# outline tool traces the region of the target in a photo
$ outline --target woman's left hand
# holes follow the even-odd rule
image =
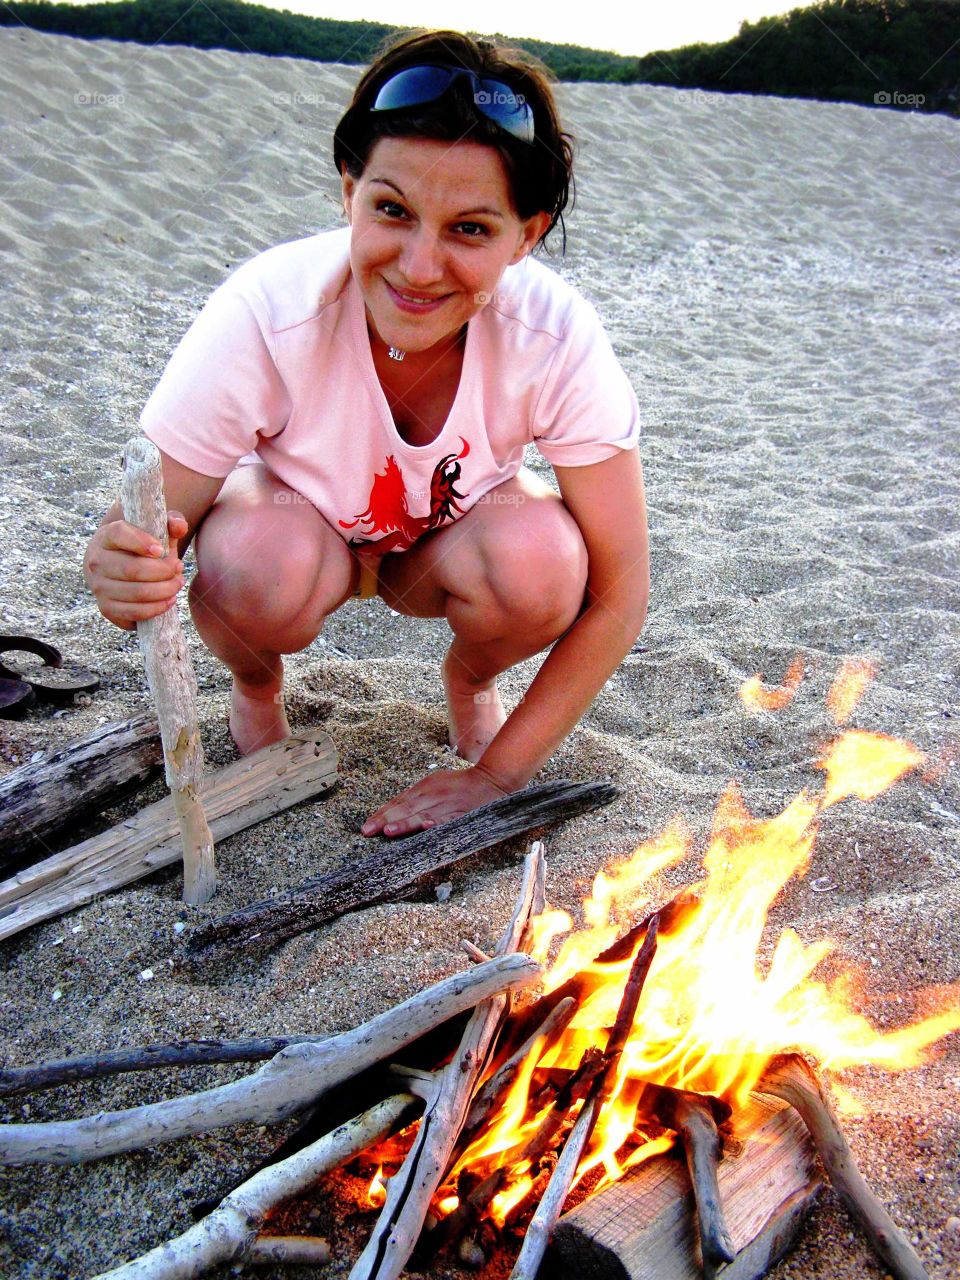
[[[389,837],[401,836],[450,821],[492,801],[502,798],[508,792],[484,773],[480,765],[462,770],[442,769],[430,774],[398,795],[371,815],[361,828],[363,836],[382,834]]]

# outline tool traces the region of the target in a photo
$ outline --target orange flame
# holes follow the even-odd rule
[[[790,664],[782,685],[777,688],[768,689],[764,687],[761,673],[756,674],[744,682],[739,689],[739,696],[745,707],[750,711],[763,710],[771,711],[783,709],[792,701],[804,676],[804,660],[798,656]]]
[[[868,659],[844,659],[827,696],[827,705],[837,725],[845,724],[875,675],[875,667]]]
[[[378,1208],[382,1207],[386,1200],[386,1188],[382,1178],[383,1167],[381,1163],[377,1169],[366,1190],[366,1200],[373,1207]]]
[[[762,819],[750,813],[736,784],[730,784],[718,804],[692,905],[665,918],[632,1031],[619,1061],[616,1082],[578,1171],[578,1179],[600,1167],[606,1182],[663,1148],[671,1139],[637,1130],[639,1081],[723,1096],[736,1108],[743,1105],[772,1055],[790,1050],[813,1054],[827,1070],[867,1063],[897,1071],[925,1062],[930,1045],[960,1028],[960,987],[937,992],[935,1013],[894,1031],[878,1031],[861,1012],[865,993],[850,970],[829,981],[814,975],[835,946],[828,938],[807,943],[789,926],[772,941],[765,937],[770,909],[789,883],[806,875],[823,811],[847,796],[871,800],[924,760],[911,743],[873,733],[846,731],[827,747],[817,765],[827,775],[821,795],[802,790],[779,814]],[[544,983],[549,993],[575,974],[589,975],[590,988],[563,1034],[536,1063],[529,1056],[494,1123],[476,1141],[459,1164],[484,1176],[497,1167],[511,1170],[492,1210],[499,1221],[526,1194],[534,1173],[520,1155],[547,1112],[530,1104],[535,1068],[575,1071],[587,1046],[603,1047],[616,1016],[632,957],[601,965],[594,960],[662,893],[661,874],[689,856],[691,840],[678,819],[626,859],[598,875],[584,908],[585,928],[574,933],[567,913],[549,910],[536,921],[534,953],[543,960],[558,937],[567,933]],[[852,693],[868,664],[861,664],[843,696],[831,692],[835,716],[850,714]],[[788,702],[803,672],[797,659],[787,676]]]

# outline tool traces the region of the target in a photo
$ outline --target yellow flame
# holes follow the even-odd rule
[[[857,658],[855,659],[844,659],[827,696],[827,705],[837,726],[846,723],[875,675],[875,666],[867,659]]]
[[[871,800],[886,790],[907,772],[924,763],[924,756],[913,744],[881,734],[849,729],[831,744],[816,765],[828,774],[821,807],[825,808],[846,797],[855,796],[864,801]]]
[[[383,1166],[379,1165],[367,1188],[366,1195],[367,1200],[370,1205],[377,1208],[382,1207],[386,1200],[386,1188],[382,1178]]]
[[[744,706],[750,711],[763,710],[772,711],[781,709],[789,705],[795,695],[804,676],[804,660],[798,656],[791,662],[781,686],[769,689],[764,686],[762,675],[758,673],[746,680],[739,689],[739,696]]]

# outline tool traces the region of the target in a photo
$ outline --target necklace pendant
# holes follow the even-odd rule
[[[404,360],[406,352],[393,346],[389,346],[388,350],[388,354],[390,358],[398,362],[402,362]]]

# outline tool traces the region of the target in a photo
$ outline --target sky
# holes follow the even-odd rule
[[[631,5],[621,0],[591,0],[585,3],[548,3],[538,0],[520,6],[513,0],[485,0],[485,4],[460,11],[445,0],[275,0],[257,1],[319,17],[369,20],[404,26],[441,26],[575,44],[632,55],[677,48],[695,42],[719,42],[735,36],[742,21],[777,15],[804,5],[808,0],[796,0],[791,4],[776,0],[634,0]]]
[[[513,0],[485,0],[485,4],[458,12],[449,0],[254,0],[254,2],[313,16],[351,20],[363,19],[400,26],[447,27],[515,37],[528,37],[639,56],[653,51],[674,49],[697,42],[716,43],[735,36],[743,19],[754,21],[765,16],[775,16],[806,5],[810,0],[794,0],[793,4],[778,0],[632,0],[588,0],[575,3],[535,0],[521,6]]]

